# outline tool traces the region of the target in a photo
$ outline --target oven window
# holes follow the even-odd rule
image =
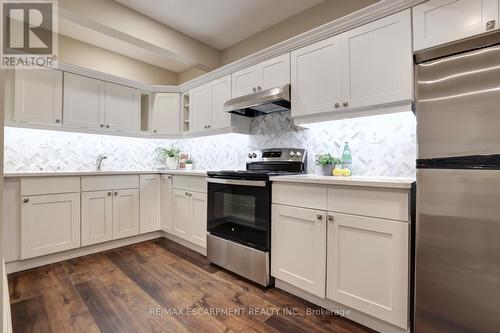
[[[263,187],[234,185],[209,183],[208,188],[208,206],[207,227],[208,231],[214,235],[262,250],[268,250],[270,242],[270,224],[271,190],[270,185]]]

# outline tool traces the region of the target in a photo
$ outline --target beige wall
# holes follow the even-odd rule
[[[72,64],[137,81],[150,84],[165,85],[178,85],[179,76],[177,73],[149,64],[145,63],[129,57],[73,39],[65,36],[59,35],[59,60],[64,63]]]
[[[207,73],[207,71],[194,67],[192,67],[180,73],[179,74],[179,84],[181,84],[195,78]]]
[[[240,42],[227,48],[222,51],[222,65],[225,65],[273,45],[297,35],[339,18],[376,2],[378,0],[323,0],[325,1],[291,17],[269,28],[247,38]]]

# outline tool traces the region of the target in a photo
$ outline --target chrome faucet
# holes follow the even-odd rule
[[[97,171],[101,171],[102,161],[108,158],[107,154],[99,154],[96,159],[96,169]]]

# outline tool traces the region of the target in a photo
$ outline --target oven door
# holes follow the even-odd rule
[[[269,251],[270,247],[270,225],[271,203],[271,183],[267,181],[254,181],[230,179],[208,178],[208,204],[207,227],[208,232],[212,235],[254,248],[263,251]]]

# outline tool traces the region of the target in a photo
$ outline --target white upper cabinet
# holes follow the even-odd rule
[[[69,73],[64,73],[64,126],[88,128],[95,129],[104,128],[104,103],[105,83],[102,81],[82,76]]]
[[[408,324],[408,300],[409,266],[408,223],[352,215],[336,214],[329,215],[328,231],[327,278],[327,298],[400,327],[406,329]]]
[[[153,174],[149,175],[140,175],[140,234],[160,230],[161,214],[161,184],[160,175]]]
[[[198,132],[202,132],[208,129],[208,125],[210,121],[210,106],[209,87],[207,83],[205,85],[195,88],[190,91],[190,126],[191,124],[190,132],[194,133]]]
[[[223,128],[231,126],[231,114],[223,111],[223,107],[226,101],[231,100],[231,76],[227,76],[209,83],[209,94],[210,116],[211,117],[209,125],[211,129],[216,129]]]
[[[57,70],[47,69],[31,69],[27,70],[15,70],[15,96],[14,119],[18,121],[42,124],[57,125],[61,125],[62,121],[62,106],[63,72]]]
[[[258,66],[249,67],[232,74],[232,98],[234,98],[250,94],[256,92],[259,81],[259,77]]]
[[[140,96],[138,90],[128,87],[106,82],[105,85],[105,124],[107,129],[114,131],[119,131],[137,133],[140,129]]]
[[[411,13],[409,9],[404,11],[384,18],[341,34],[342,64],[342,107],[357,108],[408,100],[412,99],[412,74]]]
[[[154,95],[152,114],[150,121],[149,128],[154,133],[168,135],[175,135],[180,134],[180,95],[176,93],[158,93]]]
[[[332,111],[340,110],[341,96],[341,45],[339,35],[334,37],[327,39],[291,52],[291,88],[292,116],[301,116]]]
[[[290,56],[288,53],[263,62],[254,66],[247,68],[232,74],[232,98],[250,94],[258,91],[281,86],[290,82]]]
[[[468,37],[498,28],[499,10],[499,0],[431,0],[418,5],[413,8],[413,34],[414,50],[419,50],[460,39]]]

